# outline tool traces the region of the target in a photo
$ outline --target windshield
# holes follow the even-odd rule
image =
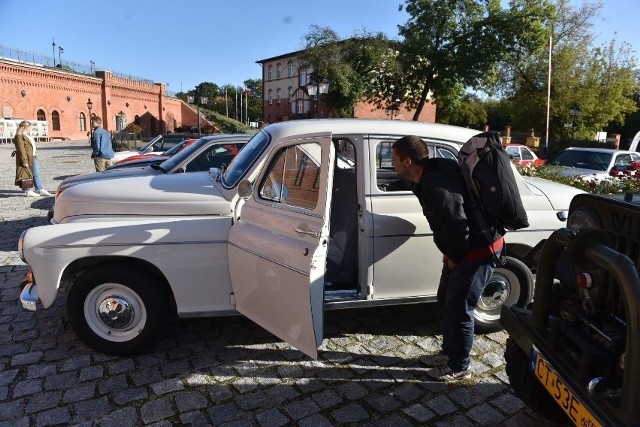
[[[164,152],[163,155],[168,156],[172,156],[180,151],[189,141],[194,141],[190,139],[188,139],[181,142],[169,149]]]
[[[224,186],[228,188],[235,186],[260,156],[269,143],[271,137],[263,130],[261,130],[249,141],[228,166],[225,170],[221,179]]]
[[[183,163],[188,158],[196,151],[197,151],[202,147],[208,144],[208,141],[212,139],[211,137],[207,138],[202,138],[196,141],[174,155],[169,158],[159,165],[161,169],[165,171],[169,171],[173,169],[177,166]]]
[[[159,135],[155,137],[149,142],[144,146],[137,151],[141,152],[145,152],[145,151],[163,137],[161,136],[163,135]]]
[[[600,171],[606,171],[611,161],[612,153],[586,150],[565,150],[554,157],[548,160],[547,164],[550,165],[570,167]]]

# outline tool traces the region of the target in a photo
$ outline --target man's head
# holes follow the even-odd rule
[[[406,178],[414,182],[418,182],[422,173],[424,160],[428,159],[428,151],[426,145],[419,136],[411,135],[400,138],[392,144],[392,164],[399,177]]]
[[[101,118],[96,116],[95,116],[91,118],[92,127],[97,127],[101,126],[102,122]]]

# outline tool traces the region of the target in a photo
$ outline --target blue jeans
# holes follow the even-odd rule
[[[437,301],[442,313],[442,326],[443,342],[442,349],[449,359],[448,366],[454,371],[466,370],[470,365],[470,352],[472,347],[474,334],[474,310],[483,291],[494,270],[493,257],[474,262],[460,261],[452,271],[444,263],[437,295]]]
[[[41,177],[40,178],[39,163],[37,157],[33,158],[32,166],[32,170],[34,186],[36,191],[39,192],[44,189],[44,188]]]

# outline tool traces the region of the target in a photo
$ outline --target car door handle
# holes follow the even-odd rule
[[[305,234],[312,236],[312,237],[317,238],[319,235],[320,234],[316,231],[312,230],[302,229],[298,227],[297,226],[294,230],[298,233]]]

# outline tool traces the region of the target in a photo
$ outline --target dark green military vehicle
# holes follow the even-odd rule
[[[526,308],[502,307],[501,322],[509,334],[505,356],[507,373],[514,391],[530,408],[549,419],[557,421],[569,420],[578,426],[640,426],[640,279],[637,271],[640,258],[640,194],[607,196],[580,193],[571,202],[567,227],[555,231],[544,245],[537,272],[533,304]]]

